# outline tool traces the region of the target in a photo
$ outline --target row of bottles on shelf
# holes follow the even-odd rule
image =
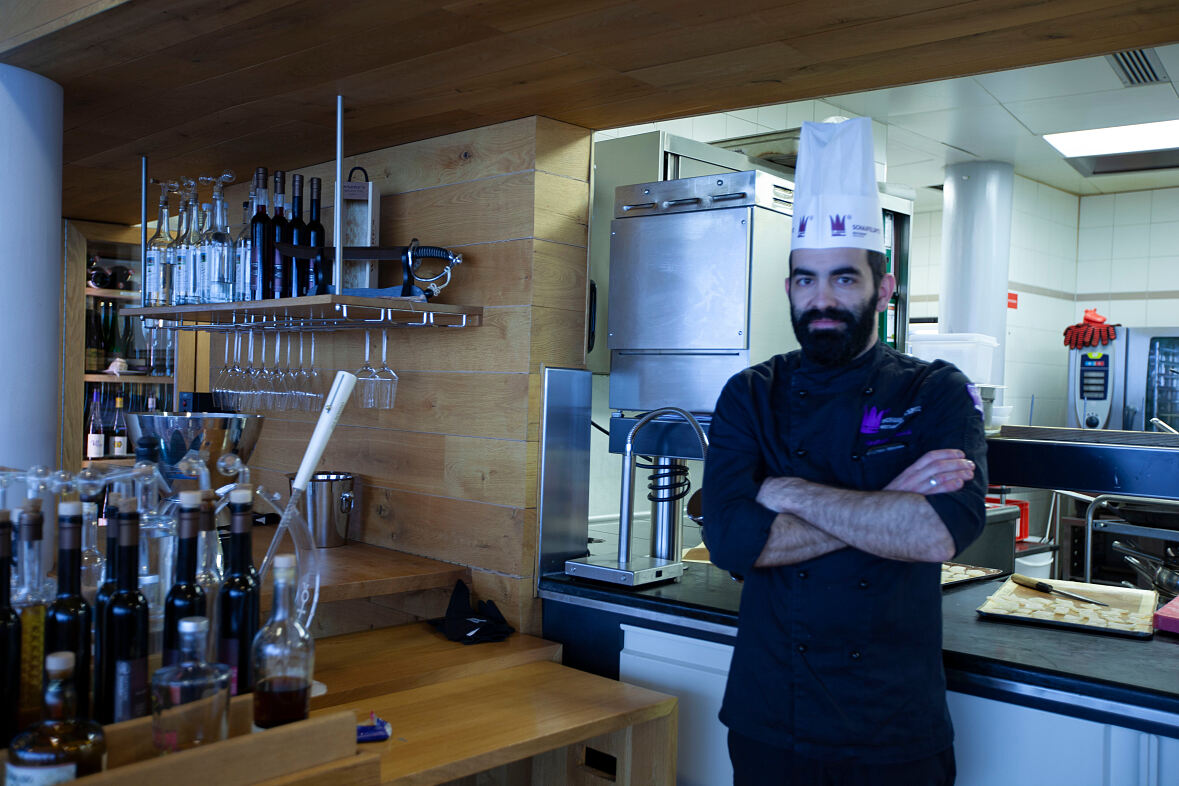
[[[295,556],[278,554],[273,561],[274,595],[270,621],[260,627],[260,582],[252,560],[253,488],[243,484],[229,491],[230,532],[224,557],[216,524],[216,497],[212,491],[180,491],[176,515],[162,518],[142,488],[128,494],[108,493],[105,509],[106,554],[97,549],[99,521],[97,497],[59,502],[57,584],[54,592],[45,577],[41,553],[45,524],[38,499],[29,499],[16,517],[0,509],[0,746],[8,745],[7,783],[41,783],[55,768],[71,778],[100,770],[105,763],[103,734],[98,726],[153,714],[153,744],[165,753],[227,738],[230,696],[254,692],[254,727],[264,729],[307,718],[315,646],[294,612]],[[151,546],[157,564],[149,568],[145,541],[158,538],[162,528],[167,539]],[[148,658],[160,653],[164,667],[149,675]],[[17,548],[17,580],[10,584],[14,534]]]
[[[84,455],[87,460],[130,457],[133,452],[129,441],[126,412],[152,413],[167,407],[169,390],[167,385],[122,384],[119,388],[108,384],[89,384],[91,393],[85,420]]]
[[[320,220],[321,178],[311,178],[308,220],[303,219],[303,175],[292,175],[290,205],[285,201],[286,172],[276,171],[273,177],[273,206],[269,195],[267,168],[259,167],[255,173],[249,201],[243,203],[243,223],[231,229],[223,187],[234,180],[233,172],[226,171],[219,177],[184,178],[179,181],[151,181],[161,187],[156,228],[147,245],[144,267],[144,302],[150,306],[163,306],[231,302],[320,294],[328,292],[330,271],[320,258],[299,260],[275,247],[276,242],[323,250],[326,232]],[[176,232],[171,231],[169,195],[174,192],[181,195]],[[212,203],[199,202],[198,185],[212,183]]]
[[[88,297],[85,319],[85,373],[101,373],[114,365],[121,372],[142,373],[163,376],[171,374],[174,360],[174,337],[172,331],[155,327],[145,327],[142,319],[125,316],[120,317],[118,301]]]

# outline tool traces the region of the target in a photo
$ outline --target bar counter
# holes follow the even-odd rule
[[[1179,639],[1158,632],[1151,641],[1040,626],[1031,624],[982,620],[974,610],[1003,583],[1001,577],[943,590],[943,647],[948,686],[951,690],[1179,739]],[[679,582],[632,590],[550,574],[540,581],[540,594],[545,600],[545,637],[565,644],[565,663],[616,677],[621,635],[609,636],[620,621],[731,645],[735,636],[742,585],[713,565],[691,564]],[[579,648],[575,639],[579,628],[596,638],[596,653]]]

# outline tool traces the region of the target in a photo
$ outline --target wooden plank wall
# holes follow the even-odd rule
[[[470,566],[476,597],[494,600],[517,629],[539,633],[539,603],[533,599],[538,528],[536,498],[540,400],[539,371],[543,365],[584,367],[590,131],[543,118],[532,117],[361,155],[346,164],[364,166],[381,191],[381,242],[403,246],[414,236],[426,244],[461,250],[464,260],[438,302],[484,306],[481,328],[389,331],[389,364],[400,377],[394,410],[363,410],[349,403],[320,468],[357,473],[363,480],[363,521],[353,536],[367,543]],[[309,413],[270,412],[250,464],[257,482],[284,492],[313,428]],[[330,378],[336,369],[356,370],[363,362],[363,331],[320,335],[318,361]],[[438,593],[429,604],[414,598],[416,617],[443,613],[446,596]],[[298,171],[325,178],[324,204],[331,205],[331,164]],[[222,338],[214,335],[211,355],[213,375],[224,359]],[[374,354],[379,360],[380,331],[372,331]],[[239,205],[244,185],[230,195]],[[330,233],[331,209],[322,218]],[[397,598],[385,598],[381,605],[396,606]]]

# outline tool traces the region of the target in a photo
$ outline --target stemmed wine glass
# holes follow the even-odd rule
[[[222,333],[224,341],[224,356],[223,363],[214,379],[212,386],[215,407],[224,410],[229,409],[228,398],[228,382],[232,375],[229,363],[229,356],[230,334]]]
[[[378,387],[380,383],[380,379],[376,371],[370,364],[371,330],[365,330],[365,343],[364,362],[361,368],[354,373],[357,378],[356,385],[361,408],[373,408],[377,406]]]
[[[321,408],[325,397],[322,383],[323,375],[316,363],[316,335],[313,331],[311,335],[310,368],[307,383],[307,389],[311,395],[309,400],[310,406],[310,411],[315,412]]]
[[[382,366],[376,372],[376,380],[373,385],[377,388],[376,407],[383,409],[393,409],[398,381],[398,375],[387,365],[387,350],[388,332],[386,328],[382,333],[382,349],[381,358]]]
[[[278,401],[278,409],[286,411],[293,411],[299,409],[298,393],[296,385],[296,373],[291,366],[291,355],[293,340],[293,335],[288,332],[286,343],[286,359],[285,366],[278,374],[275,380],[275,396]]]

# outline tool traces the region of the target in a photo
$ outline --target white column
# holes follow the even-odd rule
[[[63,90],[58,84],[28,71],[0,63],[0,215],[0,275],[6,296],[0,310],[0,466],[24,468],[36,463],[54,466],[57,440],[62,357],[63,245],[61,206],[63,111]]]
[[[1014,178],[1012,165],[999,162],[971,162],[946,166],[942,234],[942,279],[939,297],[939,332],[944,333],[976,333],[991,336],[999,342],[992,364],[992,384],[1003,384],[1006,329],[1008,279]]]

